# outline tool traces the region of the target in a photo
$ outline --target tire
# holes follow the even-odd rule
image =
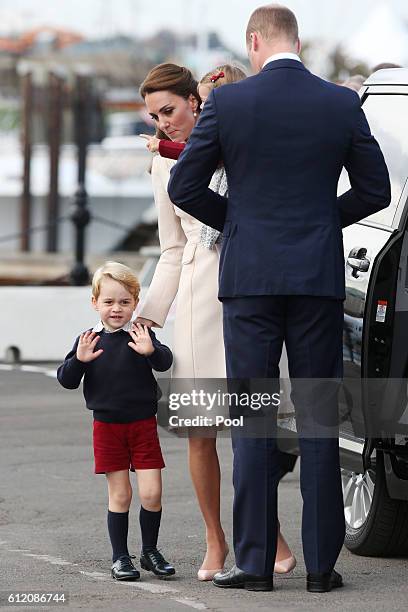
[[[345,545],[353,554],[376,557],[403,556],[408,555],[408,502],[400,500],[391,499],[388,494],[382,453],[377,453],[376,464],[364,474],[357,474],[342,470],[343,492],[346,526]]]

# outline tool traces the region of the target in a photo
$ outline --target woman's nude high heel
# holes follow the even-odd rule
[[[296,558],[292,555],[286,559],[280,561],[276,561],[274,567],[274,573],[279,574],[286,574],[292,571],[295,567],[297,562],[296,563]]]
[[[278,525],[279,529],[278,533],[277,552],[277,556],[284,556],[284,558],[279,560],[275,560],[274,573],[279,574],[286,574],[290,572],[295,568],[296,564],[296,559],[292,553],[283,535],[280,530],[280,524],[278,520]]]
[[[209,569],[211,570],[203,569],[199,569],[197,573],[198,580],[201,581],[210,581],[214,578],[215,574],[216,574],[223,571],[224,567],[217,569]],[[229,552],[229,548],[227,544],[226,545],[225,551],[224,564]]]

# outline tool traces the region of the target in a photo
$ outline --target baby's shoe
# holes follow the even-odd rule
[[[156,576],[163,577],[167,577],[175,574],[175,568],[171,564],[166,561],[158,549],[154,547],[146,549],[141,551],[140,561],[142,569],[153,572]]]
[[[132,560],[136,556],[125,555],[121,555],[113,564],[111,570],[111,574],[114,579],[119,580],[136,580],[140,579],[140,573],[134,566]]]

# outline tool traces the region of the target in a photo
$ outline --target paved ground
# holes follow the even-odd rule
[[[162,435],[162,444],[168,466],[164,474],[164,509],[160,545],[177,567],[177,578],[162,582],[143,571],[142,581],[134,583],[116,583],[109,577],[110,553],[106,530],[106,487],[104,477],[93,475],[91,440],[91,415],[83,409],[81,392],[61,390],[53,377],[53,366],[19,369],[0,365],[0,599],[8,592],[65,592],[70,602],[61,608],[66,610],[169,611],[185,612],[189,609],[221,611],[281,610],[285,612],[327,610],[406,610],[408,594],[408,561],[403,559],[370,559],[353,556],[344,550],[338,564],[346,583],[345,589],[322,595],[312,595],[305,591],[305,574],[299,540],[300,512],[301,508],[297,473],[287,478],[281,485],[280,512],[282,526],[300,561],[292,577],[275,579],[276,590],[272,593],[251,593],[239,590],[222,590],[196,580],[195,575],[204,553],[202,525],[190,484],[186,464],[186,440]],[[221,439],[219,445],[223,471],[223,520],[231,543],[231,457],[229,439]],[[130,550],[136,554],[139,550],[137,515],[138,504],[135,498],[131,521]],[[34,608],[6,605],[5,610]],[[56,606],[40,606],[41,610],[56,610]]]

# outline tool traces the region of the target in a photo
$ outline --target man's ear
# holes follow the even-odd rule
[[[300,39],[298,37],[297,42],[297,54],[300,55],[301,49],[302,47]]]
[[[251,44],[251,50],[255,52],[258,51],[259,47],[259,36],[257,32],[253,32],[250,34]]]

